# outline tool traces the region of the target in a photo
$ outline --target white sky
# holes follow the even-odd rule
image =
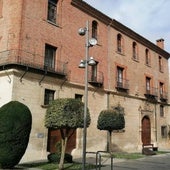
[[[107,15],[111,18],[115,19],[124,25],[133,30],[147,39],[156,44],[156,40],[162,38],[165,40],[165,50],[170,53],[170,0],[83,0],[88,3],[95,8]]]

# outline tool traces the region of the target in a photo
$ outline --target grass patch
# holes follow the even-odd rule
[[[58,164],[56,163],[42,162],[40,163],[27,163],[21,164],[20,163],[19,168],[21,167],[22,168],[38,168],[44,170],[54,170],[58,169]],[[64,165],[64,169],[67,170],[82,170],[82,164],[80,163],[65,163]],[[97,167],[94,165],[88,165],[87,163],[86,168],[86,169],[91,170],[89,169],[94,169]]]
[[[144,155],[141,153],[114,153],[113,156],[114,158],[123,159],[138,159],[146,157],[146,155]],[[155,151],[156,153],[156,155],[170,153],[170,152],[166,151]]]
[[[122,159],[137,159],[145,157],[146,156],[141,153],[117,153],[113,154],[114,159],[115,158]]]
[[[169,151],[156,151],[157,154],[163,154],[170,153]]]

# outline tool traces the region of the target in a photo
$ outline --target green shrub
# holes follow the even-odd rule
[[[47,157],[49,162],[52,163],[56,162],[57,163],[61,162],[60,161],[60,159],[61,153],[50,153]],[[67,163],[72,163],[73,162],[72,159],[72,155],[71,155],[67,153],[65,153],[65,157],[64,162]]]
[[[30,131],[31,131],[32,119],[31,113],[28,107],[21,103],[16,101],[11,101],[0,108],[0,168],[11,168],[18,164],[25,152],[28,144]]]
[[[59,163],[60,159],[60,155],[62,154],[59,153],[50,153],[47,157],[49,162],[51,163],[55,163],[55,162]]]

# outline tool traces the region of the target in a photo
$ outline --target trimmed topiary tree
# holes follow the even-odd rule
[[[72,129],[83,128],[84,126],[84,105],[81,101],[77,99],[67,98],[59,98],[61,99],[57,99],[51,102],[46,112],[45,121],[45,127],[49,128],[60,129],[61,137],[61,155],[60,159],[59,168],[60,170],[64,168],[64,160],[65,152],[67,144],[68,139],[70,134],[71,134]],[[90,120],[91,122],[89,110],[87,108],[87,123],[86,121],[87,128],[90,124]]]
[[[97,128],[101,130],[106,130],[108,131],[110,136],[109,145],[109,152],[111,152],[111,134],[113,130],[120,130],[124,128],[125,126],[125,124],[124,115],[119,113],[120,112],[116,109],[113,110],[109,109],[111,110],[107,109],[109,110],[102,110],[99,115],[97,124]]]
[[[28,144],[32,123],[32,118],[31,113],[28,107],[21,103],[16,101],[11,101],[0,108],[0,168],[8,169],[13,167],[18,164],[25,152]]]

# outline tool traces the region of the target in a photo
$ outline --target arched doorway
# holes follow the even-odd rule
[[[143,145],[151,144],[151,125],[150,120],[148,116],[144,116],[142,120],[142,135],[141,133],[142,137],[141,135]]]

